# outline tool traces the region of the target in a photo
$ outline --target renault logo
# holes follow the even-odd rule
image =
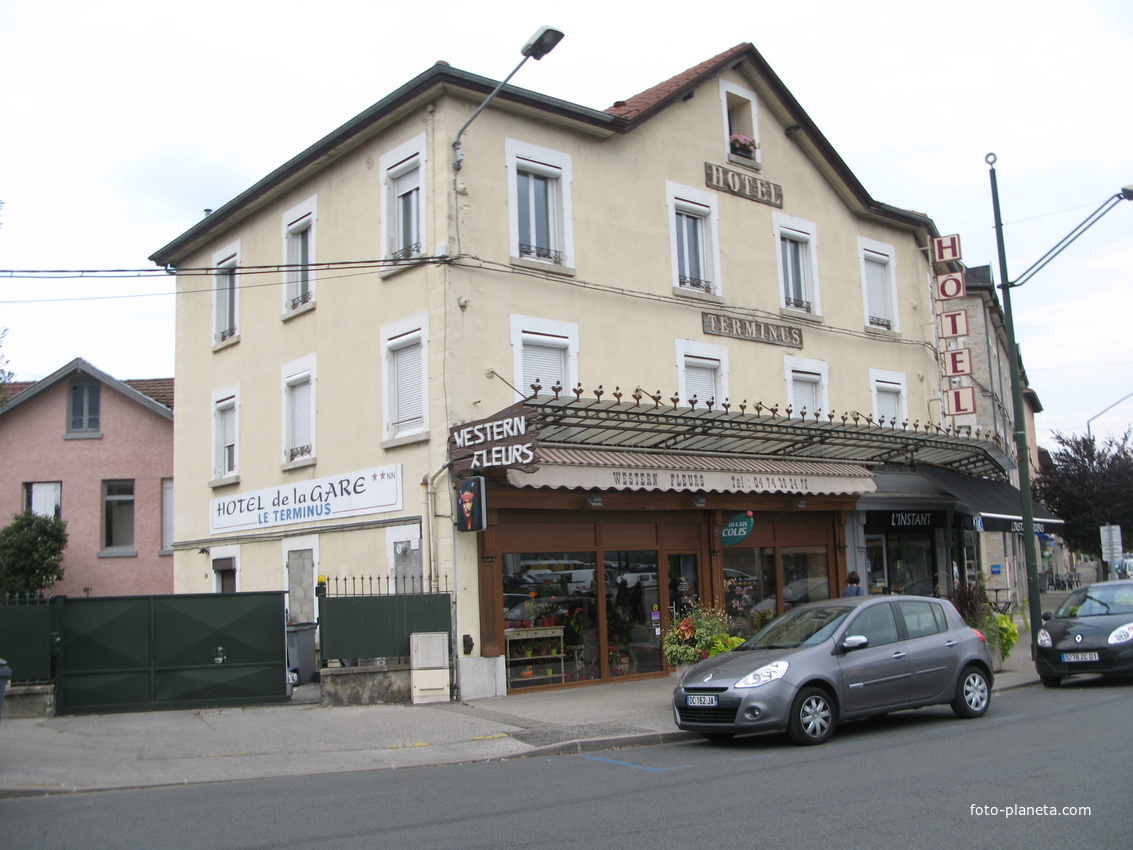
[[[704,677],[703,682],[707,683],[708,682],[713,678],[714,674],[715,673],[709,673],[708,675]]]
[[[1080,643],[1082,642],[1083,638],[1081,634],[1077,634],[1074,638],[1075,643],[1081,644]]]

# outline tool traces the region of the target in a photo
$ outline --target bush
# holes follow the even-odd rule
[[[38,516],[30,512],[14,515],[12,524],[0,530],[0,594],[36,593],[49,587],[64,576],[60,565],[67,542],[66,523],[58,518]]]

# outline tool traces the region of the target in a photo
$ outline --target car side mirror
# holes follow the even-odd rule
[[[846,637],[842,643],[843,650],[850,651],[867,647],[869,644],[868,638],[863,635],[852,635]]]

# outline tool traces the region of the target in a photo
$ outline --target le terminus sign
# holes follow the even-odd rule
[[[782,186],[760,178],[718,165],[705,162],[706,183],[708,187],[779,208],[783,208],[783,193]]]

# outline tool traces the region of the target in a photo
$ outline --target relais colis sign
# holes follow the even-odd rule
[[[935,297],[942,303],[940,337],[949,347],[942,351],[944,377],[959,378],[973,375],[971,348],[960,346],[960,340],[968,335],[968,318],[965,309],[948,310],[947,302],[966,297],[966,282],[962,270],[938,275],[935,280]],[[945,391],[945,411],[950,416],[976,414],[975,391],[971,385],[950,388]],[[932,246],[934,263],[944,263],[961,260],[960,235],[934,237]]]

